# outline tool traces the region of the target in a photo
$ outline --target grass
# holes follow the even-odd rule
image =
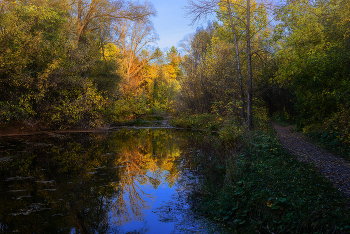
[[[134,126],[143,127],[147,127],[155,125],[155,122],[159,121],[164,120],[164,116],[160,115],[144,115],[144,116],[134,119],[127,121],[120,122],[116,123],[114,123],[114,125],[119,126]]]
[[[245,148],[239,152],[232,151],[239,142],[227,144],[218,137],[209,136],[208,140],[200,139],[201,151],[194,156],[196,163],[201,165],[201,174],[203,181],[200,190],[192,194],[192,201],[194,202],[196,211],[221,223],[230,228],[232,233],[350,233],[350,212],[346,208],[347,199],[342,196],[338,190],[333,187],[331,183],[321,176],[309,165],[300,162],[286,152],[276,138],[274,131],[265,132],[257,131],[246,134],[245,140]]]
[[[350,160],[350,148],[348,144],[344,143],[341,139],[343,135],[335,131],[329,130],[316,130],[320,129],[318,125],[314,126],[316,127],[310,126],[308,127],[313,130],[305,134],[311,138],[312,142],[316,145],[320,147],[345,159]],[[270,119],[279,125],[285,127],[297,124],[291,119],[287,117],[284,113],[280,114],[276,114]],[[297,131],[302,131],[302,129],[297,126]],[[292,130],[296,131],[295,129]]]
[[[350,160],[350,147],[339,139],[337,133],[329,131],[314,131],[316,132],[308,133],[307,136],[310,137],[313,143],[318,146],[325,149],[330,152],[340,156],[341,157],[347,160]]]
[[[199,129],[203,129],[213,131],[218,131],[222,124],[223,124],[224,120],[222,117],[214,114],[208,114],[203,114],[193,115],[189,115],[173,116],[169,121],[172,126],[177,127],[184,128]]]

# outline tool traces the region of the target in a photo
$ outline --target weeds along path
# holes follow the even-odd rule
[[[307,162],[312,164],[317,170],[321,174],[330,180],[336,188],[337,188],[349,197],[350,197],[350,162],[346,160],[335,155],[331,154],[320,148],[310,143],[308,139],[300,133],[290,131],[294,126],[282,127],[273,122],[273,126],[277,134],[278,138],[288,152],[296,156],[299,161]]]

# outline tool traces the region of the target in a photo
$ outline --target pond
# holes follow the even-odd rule
[[[188,199],[188,194],[199,186],[200,178],[195,174],[196,166],[191,159],[198,149],[189,140],[194,133],[168,129],[121,129],[113,131],[86,133],[56,133],[41,135],[10,137],[0,137],[0,233],[191,233],[223,233],[224,229],[193,213],[191,203]]]

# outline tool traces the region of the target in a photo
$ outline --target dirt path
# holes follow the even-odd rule
[[[317,147],[309,142],[307,138],[300,133],[290,132],[293,126],[285,127],[280,126],[274,123],[273,126],[277,133],[278,138],[288,152],[296,156],[299,160],[304,162],[308,162],[314,165],[318,172],[330,180],[336,188],[337,188],[345,194],[350,197],[350,162],[335,155],[329,153],[324,150]]]

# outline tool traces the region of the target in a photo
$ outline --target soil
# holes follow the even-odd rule
[[[0,136],[11,136],[22,135],[26,135],[39,134],[37,133],[42,131],[36,126],[35,125],[31,126],[27,124],[20,122],[10,122],[12,123],[4,124],[0,124]]]
[[[149,126],[145,127],[135,126],[123,126],[123,125],[116,127],[110,126],[102,127],[91,129],[72,129],[54,130],[50,130],[44,127],[40,127],[37,125],[32,125],[21,122],[12,122],[8,124],[2,125],[0,123],[0,137],[15,136],[33,135],[48,134],[62,133],[77,132],[96,132],[105,131],[122,128],[122,127],[137,128],[173,128],[169,123],[169,116],[165,116],[163,120],[151,121],[147,121]]]
[[[46,134],[62,133],[71,132],[93,132],[104,131],[109,129],[108,127],[102,128],[104,127],[93,129],[74,129],[54,130],[45,130],[41,129],[37,126],[32,126],[24,123],[18,122],[11,122],[10,124],[2,125],[0,123],[0,137],[15,136],[33,135]]]
[[[293,155],[300,161],[309,163],[322,175],[328,179],[333,183],[334,187],[338,188],[342,193],[349,197],[350,197],[350,162],[336,155],[330,153],[312,144],[310,140],[307,137],[300,133],[290,131],[295,128],[293,126],[283,127],[273,123],[274,128],[280,141],[283,145],[286,150]]]

